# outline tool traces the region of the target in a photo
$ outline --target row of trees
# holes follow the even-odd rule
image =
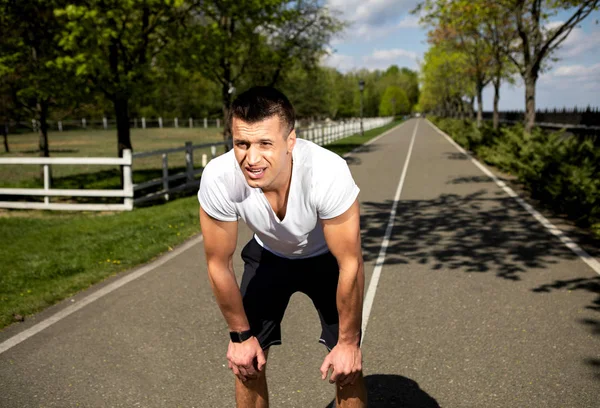
[[[516,75],[520,76],[525,86],[525,130],[530,132],[535,122],[535,90],[539,75],[555,61],[554,53],[575,27],[600,5],[599,0],[500,0],[492,2],[485,0],[427,0],[414,10],[423,15],[421,21],[430,26],[429,41],[432,45],[424,57],[422,68],[422,90],[419,109],[465,114],[477,100],[477,124],[481,125],[483,110],[482,91],[491,82],[494,87],[494,128],[498,127],[498,104],[502,82],[513,82]],[[565,21],[549,23],[560,12],[569,13]]]
[[[84,2],[61,0],[0,0],[0,116],[0,121],[18,118],[37,121],[40,125],[40,153],[49,156],[47,121],[51,118],[63,119],[77,115],[94,116],[106,115],[116,117],[119,156],[125,148],[132,148],[129,125],[130,114],[149,116],[226,116],[234,95],[256,84],[277,86],[289,95],[301,116],[314,118],[358,116],[360,102],[358,80],[366,80],[364,114],[371,116],[407,112],[418,101],[418,81],[416,72],[393,67],[384,72],[359,71],[343,75],[334,69],[318,66],[329,42],[346,25],[317,0],[88,0]],[[225,120],[224,138],[230,138],[229,123]]]

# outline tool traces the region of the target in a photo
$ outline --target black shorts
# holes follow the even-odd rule
[[[338,314],[336,300],[339,270],[336,258],[330,253],[303,259],[288,259],[277,256],[264,249],[254,238],[243,248],[241,256],[245,263],[241,286],[244,308],[253,334],[259,341],[262,348],[266,349],[272,345],[281,344],[281,322],[292,294],[299,292],[306,294],[313,302],[320,318],[322,330],[319,341],[330,350],[338,343]]]

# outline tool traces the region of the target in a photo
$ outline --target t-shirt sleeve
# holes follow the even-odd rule
[[[226,184],[219,173],[219,168],[214,166],[209,163],[202,173],[198,195],[199,204],[206,213],[213,218],[222,221],[238,221],[238,215],[227,193]]]
[[[329,219],[334,218],[342,214],[349,209],[356,199],[360,190],[354,181],[349,168],[345,160],[339,157],[335,157],[335,160],[331,160],[324,171],[320,171],[316,174],[315,193],[315,202],[319,218],[324,219]]]

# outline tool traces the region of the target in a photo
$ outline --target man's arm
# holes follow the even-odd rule
[[[210,216],[200,207],[200,221],[203,237],[210,283],[217,302],[231,331],[242,331],[250,329],[243,307],[242,300],[233,269],[233,255],[237,243],[238,221],[228,222],[218,221]]]
[[[334,370],[331,379],[333,381],[339,380],[343,384],[353,382],[362,369],[362,365],[360,349],[360,333],[362,321],[362,311],[364,292],[364,269],[361,246],[360,231],[360,213],[358,200],[356,200],[348,210],[340,216],[322,221],[325,238],[331,252],[338,261],[339,269],[339,278],[336,299],[339,317],[339,334],[338,345],[334,348],[340,348],[343,355],[338,357],[338,368],[333,360]]]
[[[200,220],[207,262],[209,279],[215,297],[221,311],[231,331],[245,331],[250,329],[243,305],[242,298],[233,269],[233,255],[237,243],[238,221],[228,222],[218,221],[210,216],[200,207]],[[257,359],[259,372],[266,362],[263,352],[256,338],[252,338],[241,343],[230,343],[227,355],[231,370],[243,381],[256,375],[254,368],[254,360]]]

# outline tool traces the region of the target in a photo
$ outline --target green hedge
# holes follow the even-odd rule
[[[522,125],[506,126],[495,132],[488,122],[478,129],[473,121],[443,118],[430,118],[437,126],[451,136],[454,140],[486,163],[493,165],[506,172],[516,175],[534,197],[550,208],[575,220],[578,225],[590,228],[600,237],[600,146],[593,136],[572,136],[559,132],[546,132],[536,127],[530,134],[525,132]]]

